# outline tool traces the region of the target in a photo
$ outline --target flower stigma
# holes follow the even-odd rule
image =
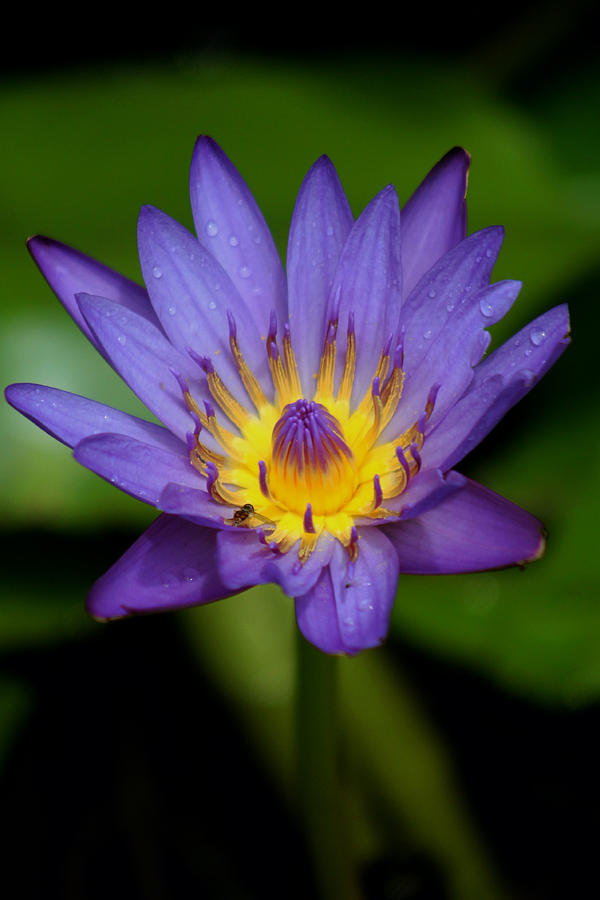
[[[250,411],[233,396],[208,359],[188,349],[189,356],[202,368],[212,401],[205,401],[203,410],[184,379],[174,372],[196,427],[187,436],[190,463],[206,478],[206,488],[213,500],[224,506],[224,525],[256,530],[258,538],[280,554],[296,548],[300,565],[308,558],[322,534],[329,533],[345,547],[351,562],[357,559],[359,551],[356,525],[368,520],[395,521],[400,514],[396,505],[394,511],[386,509],[385,501],[400,496],[420,468],[425,424],[431,415],[438,386],[432,386],[425,410],[413,426],[390,441],[380,439],[399,405],[404,380],[402,343],[390,336],[384,344],[369,387],[358,403],[352,403],[357,347],[352,313],[348,318],[344,363],[336,376],[338,318],[328,323],[312,400],[305,398],[291,341],[289,323],[284,325],[280,351],[275,317],[272,313],[265,345],[274,392],[271,402],[247,364],[238,343],[236,325],[232,314],[228,312],[230,352],[254,411]]]

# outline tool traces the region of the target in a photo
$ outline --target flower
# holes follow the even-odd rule
[[[485,570],[537,559],[545,549],[542,524],[529,513],[452,469],[556,360],[568,343],[568,312],[565,304],[548,311],[486,357],[491,326],[509,310],[522,285],[516,281],[489,282],[504,230],[493,226],[466,237],[466,182],[470,158],[462,148],[450,151],[432,170],[401,211],[393,186],[384,187],[355,221],[334,168],[327,156],[317,160],[302,183],[292,218],[287,255],[287,281],[269,229],[245,182],[217,144],[203,135],[196,143],[191,166],[191,203],[198,239],[159,209],[144,206],[139,217],[138,244],[145,289],[67,245],[38,236],[28,246],[48,282],[82,331],[164,426],[159,426],[67,392],[32,384],[12,384],[5,393],[10,404],[56,438],[74,448],[74,458],[122,490],[162,510],[155,522],[93,587],[86,602],[90,614],[102,620],[211,602],[260,583],[275,582],[295,601],[297,622],[304,636],[324,652],[353,654],[383,641],[400,573],[453,573]]]

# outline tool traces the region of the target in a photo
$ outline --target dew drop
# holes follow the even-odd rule
[[[246,265],[244,264],[239,267],[239,273],[240,277],[245,279],[250,277],[251,275],[251,269]]]
[[[229,242],[230,246],[235,247],[239,245],[239,240],[237,236],[235,235],[231,235],[229,239]]]
[[[467,284],[464,288],[465,293],[470,293],[472,289],[472,285],[471,284]]]
[[[216,303],[212,300],[208,302],[208,308],[212,310],[216,309],[217,307]]]
[[[535,329],[530,332],[530,337],[531,343],[535,346],[541,345],[547,336],[546,330],[541,329]]]
[[[427,329],[423,334],[423,338],[427,340],[431,338],[432,336],[432,331],[431,329]]]
[[[436,294],[436,293],[435,289],[431,288],[428,292],[428,297],[432,299],[435,298]]]
[[[215,237],[218,233],[218,228],[217,224],[213,220],[209,220],[206,225],[206,233],[211,237]]]
[[[126,341],[126,336],[124,335],[118,335],[117,340],[121,345],[125,345]]]
[[[455,306],[453,303],[448,303],[446,307],[447,311],[450,313],[454,310]]]
[[[153,277],[156,279],[160,279],[162,276],[162,271],[158,266],[154,266],[152,270]]]
[[[484,298],[483,297],[480,301],[479,305],[481,313],[484,317],[488,318],[492,316],[494,311],[492,305],[489,301]]]
[[[199,573],[196,569],[192,568],[185,568],[182,572],[183,580],[187,582],[192,582],[198,577]]]
[[[176,313],[176,307],[174,306],[169,306],[168,309],[168,313],[170,316],[174,316]]]
[[[489,249],[486,249],[485,254],[487,258],[491,258],[493,256],[493,252],[491,248],[487,248]]]
[[[532,353],[532,352],[531,348],[529,348],[525,350],[525,356],[529,357]]]

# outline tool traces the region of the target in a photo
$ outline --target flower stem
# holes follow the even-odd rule
[[[360,894],[354,869],[351,851],[345,832],[338,778],[337,711],[337,659],[320,652],[307,642],[298,631],[297,646],[297,680],[296,713],[297,782],[299,807],[308,847],[311,853],[315,880],[319,891],[319,900],[359,900]]]

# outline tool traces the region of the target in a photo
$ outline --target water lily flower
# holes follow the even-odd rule
[[[142,208],[137,238],[145,289],[65,244],[38,236],[28,246],[41,271],[81,330],[161,423],[154,424],[77,395],[34,384],[14,384],[5,391],[9,403],[72,450],[76,460],[121,489],[162,511],[153,524],[93,587],[86,602],[90,614],[102,620],[211,602],[261,583],[275,582],[294,600],[298,626],[305,637],[324,652],[354,654],[385,638],[400,573],[470,573],[535,560],[544,552],[543,528],[537,518],[495,493],[454,471],[454,467],[555,362],[568,343],[568,310],[563,304],[545,313],[487,356],[489,328],[507,312],[522,286],[514,280],[489,283],[504,231],[492,226],[466,237],[466,182],[470,158],[463,149],[452,149],[432,170],[401,211],[393,186],[383,188],[355,221],[333,165],[326,156],[317,160],[302,183],[291,221],[285,274],[264,218],[242,177],[212,138],[197,139],[189,178],[196,237],[158,208]]]

